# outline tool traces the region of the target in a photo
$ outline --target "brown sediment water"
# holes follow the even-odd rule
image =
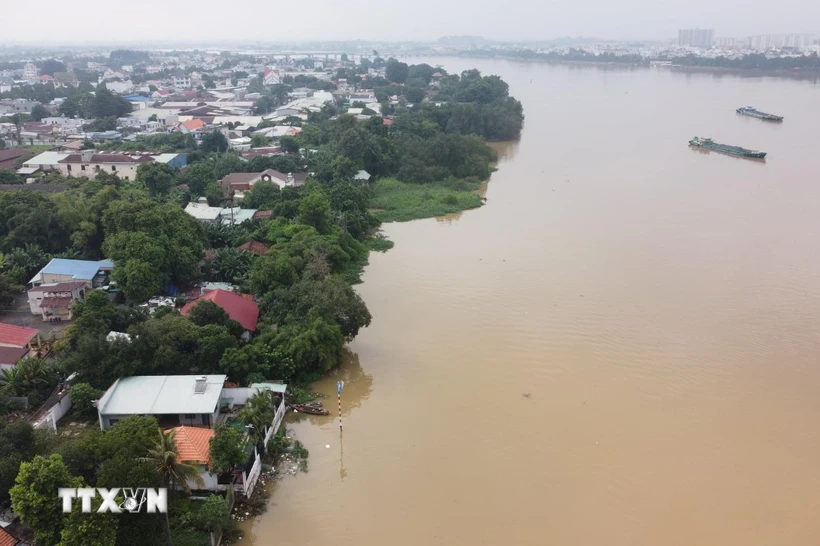
[[[526,123],[520,141],[498,145],[500,160],[488,186],[486,206],[449,217],[383,226],[395,247],[385,254],[372,254],[359,290],[373,314],[373,322],[349,347],[351,353],[339,373],[317,383],[333,416],[300,416],[288,426],[310,451],[309,472],[275,482],[268,512],[248,526],[241,544],[302,546],[531,545],[627,546],[716,545],[770,546],[820,544],[820,363],[820,178],[820,86],[811,81],[465,59],[427,59],[452,71],[473,67],[502,76],[525,107]],[[765,163],[690,150],[686,141],[696,135],[769,153]],[[781,125],[736,115],[734,109],[748,104],[786,117]],[[339,433],[334,386],[344,378],[344,436]]]

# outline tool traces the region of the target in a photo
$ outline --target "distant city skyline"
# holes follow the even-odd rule
[[[749,0],[729,0],[716,4],[710,0],[671,0],[661,3],[638,0],[604,1],[549,0],[543,3],[520,0],[476,5],[460,0],[419,0],[409,3],[350,0],[342,4],[329,0],[312,0],[308,10],[300,3],[272,3],[265,0],[250,0],[234,5],[208,0],[193,5],[179,0],[145,0],[137,5],[110,3],[101,10],[98,1],[76,0],[69,4],[56,0],[41,0],[30,3],[11,3],[0,21],[0,44],[21,43],[31,44],[193,42],[200,43],[238,41],[292,42],[354,40],[381,41],[431,41],[446,35],[476,35],[498,41],[532,41],[584,36],[607,40],[675,40],[678,29],[693,28],[715,29],[715,36],[743,37],[761,35],[820,33],[820,29],[810,28],[820,22],[820,3],[801,0],[781,0],[773,10]]]

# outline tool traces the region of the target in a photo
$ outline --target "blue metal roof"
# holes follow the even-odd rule
[[[63,275],[70,275],[79,280],[92,280],[99,270],[103,268],[113,269],[114,265],[113,262],[105,260],[99,261],[92,261],[54,258],[41,270],[45,273]]]
[[[138,95],[129,95],[122,97],[125,99],[129,101],[136,102],[148,102],[152,100],[147,97],[140,95],[136,94]]]

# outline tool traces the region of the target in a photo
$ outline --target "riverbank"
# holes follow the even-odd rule
[[[482,198],[475,192],[481,188],[481,182],[476,180],[456,180],[449,182],[439,182],[424,184],[402,182],[392,178],[385,178],[377,181],[374,185],[374,195],[370,202],[372,213],[382,222],[403,222],[418,219],[435,217],[480,207],[483,203]]]

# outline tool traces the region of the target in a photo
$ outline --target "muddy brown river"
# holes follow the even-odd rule
[[[335,382],[344,378],[342,437],[335,417],[303,417],[288,426],[310,451],[309,473],[286,477],[274,485],[268,512],[250,526],[242,543],[257,546],[472,546],[476,545],[637,546],[794,546],[820,543],[820,86],[816,81],[443,58],[428,61],[454,71],[475,67],[502,76],[523,104],[527,120],[519,142],[498,145],[500,160],[488,186],[486,207],[454,216],[383,226],[396,248],[372,257],[359,290],[373,314],[373,322],[350,346],[351,356],[340,372],[316,385],[335,412]],[[770,153],[765,163],[691,150],[686,141],[696,135]],[[736,115],[733,109],[746,104],[786,117],[781,125]]]

